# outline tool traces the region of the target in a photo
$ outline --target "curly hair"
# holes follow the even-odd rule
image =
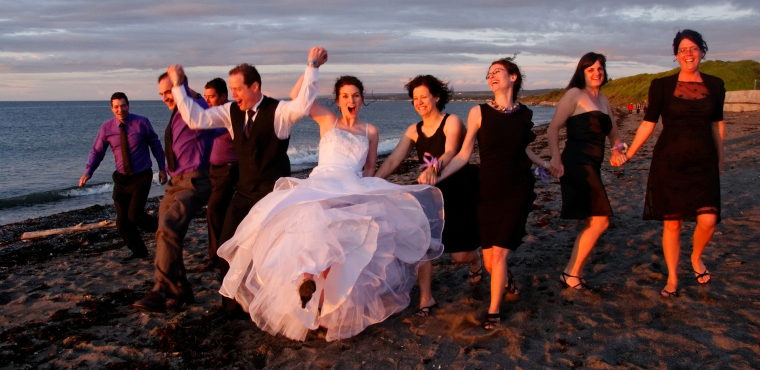
[[[335,101],[338,102],[339,94],[341,87],[348,85],[352,85],[357,87],[361,97],[364,101],[364,88],[362,83],[359,79],[354,76],[345,75],[337,78],[334,87],[333,92],[335,96]]]
[[[678,54],[679,45],[683,39],[687,39],[696,44],[703,54],[706,54],[708,50],[707,44],[700,33],[696,31],[688,29],[677,32],[674,39],[672,44],[674,56]]]
[[[431,75],[419,75],[414,78],[409,80],[409,81],[404,87],[407,91],[410,98],[413,98],[413,93],[414,89],[420,86],[424,86],[428,88],[431,94],[435,97],[440,98],[436,104],[436,108],[440,111],[442,111],[450,100],[453,93],[453,89],[449,87],[447,82],[439,80],[439,79]]]
[[[520,71],[518,66],[514,63],[517,53],[512,57],[507,57],[499,59],[491,63],[490,67],[496,64],[502,65],[506,70],[508,75],[516,75],[517,79],[515,80],[512,94],[512,98],[516,101],[524,78],[524,76]]]

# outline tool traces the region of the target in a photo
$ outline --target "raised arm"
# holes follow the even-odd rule
[[[439,182],[458,171],[468,163],[472,154],[477,136],[482,120],[482,116],[480,106],[475,106],[470,111],[468,116],[467,131],[461,150],[456,154],[442,171],[438,177],[432,176],[432,172],[423,171],[417,181],[421,184],[427,184],[434,185]]]
[[[331,129],[337,117],[332,111],[315,101],[312,104],[308,113],[311,118],[315,120],[320,127],[320,137]],[[298,97],[303,85],[305,75],[302,75],[291,90],[290,98],[294,100]]]
[[[183,119],[191,129],[208,129],[225,128],[234,136],[232,129],[229,109],[231,103],[209,108],[199,104],[194,99],[189,96],[185,85],[186,81],[184,71],[181,65],[172,65],[167,68],[167,72],[174,85],[172,92],[177,108]]]
[[[400,139],[393,151],[385,160],[377,171],[373,176],[385,179],[391,175],[398,166],[410,153],[417,138],[416,125],[413,124],[408,127],[404,135]]]
[[[298,86],[298,94],[290,101],[281,101],[275,112],[275,128],[278,138],[283,139],[289,136],[291,127],[299,120],[308,114],[319,92],[318,83],[319,72],[318,68],[327,61],[327,51],[321,47],[317,46],[310,49],[308,57],[307,67],[303,75],[296,84],[293,89],[295,91]]]
[[[565,93],[558,103],[554,114],[547,130],[548,144],[549,144],[551,159],[549,163],[549,170],[552,175],[558,178],[564,176],[564,167],[562,163],[559,145],[559,130],[564,125],[567,120],[574,112],[580,97],[582,93],[580,89],[572,88]]]
[[[367,123],[368,127],[368,132],[369,148],[367,158],[363,170],[363,177],[372,177],[375,173],[377,158],[377,154],[379,138],[379,132],[375,126]]]

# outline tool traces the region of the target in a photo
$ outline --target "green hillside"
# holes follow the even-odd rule
[[[728,91],[749,90],[753,89],[754,80],[760,80],[760,63],[750,60],[731,62],[719,61],[703,61],[700,66],[700,71],[712,75],[722,78]],[[681,68],[677,68],[672,70],[655,74],[641,74],[612,80],[602,88],[602,93],[608,97],[613,106],[624,106],[631,102],[641,102],[647,98],[648,88],[653,79],[678,73]],[[532,96],[526,96],[520,99],[526,103],[555,102],[559,100],[564,92],[564,89],[558,89],[545,94]]]

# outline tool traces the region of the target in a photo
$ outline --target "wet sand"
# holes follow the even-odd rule
[[[249,320],[237,320],[216,327],[209,323],[220,308],[218,273],[205,270],[207,234],[203,213],[194,218],[185,241],[185,262],[198,302],[163,315],[140,313],[126,307],[152,288],[155,243],[151,234],[143,234],[151,254],[149,259],[123,264],[119,260],[128,253],[115,229],[104,229],[31,241],[19,241],[20,233],[112,219],[113,207],[98,206],[0,227],[0,368],[99,368],[120,369],[147,368],[289,368],[444,369],[551,368],[627,369],[760,368],[760,197],[757,184],[760,179],[760,112],[726,113],[726,161],[722,181],[723,220],[702,258],[714,277],[709,285],[697,285],[689,261],[694,223],[686,223],[682,237],[679,298],[666,300],[658,295],[665,283],[666,268],[661,247],[662,223],[640,220],[652,148],[661,125],[636,157],[621,169],[603,165],[602,174],[615,215],[592,253],[586,268],[586,280],[597,288],[595,292],[567,290],[558,278],[567,261],[580,224],[559,218],[561,203],[558,180],[536,182],[537,199],[529,220],[525,245],[510,255],[509,265],[521,288],[520,296],[510,296],[502,306],[502,324],[490,333],[481,328],[489,302],[488,281],[473,285],[466,281],[467,268],[453,265],[447,255],[434,263],[433,290],[440,307],[425,319],[413,316],[420,293],[412,291],[412,306],[350,339],[327,343],[322,332],[313,332],[304,343],[262,332]],[[642,116],[617,110],[617,123],[626,142],[631,142]],[[416,178],[417,164],[407,160],[390,180],[409,184]],[[532,148],[547,159],[549,154],[544,127],[535,129],[539,136]],[[149,206],[155,213],[158,200],[150,200]]]

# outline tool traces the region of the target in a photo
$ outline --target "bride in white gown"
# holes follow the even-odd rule
[[[315,103],[309,114],[320,124],[319,161],[308,179],[282,178],[276,183],[274,191],[256,204],[238,228],[234,236],[219,249],[218,255],[229,262],[230,268],[219,293],[237,300],[261,329],[297,340],[304,340],[308,331],[322,327],[327,328],[326,341],[353,337],[369,325],[380,322],[407,307],[410,302],[409,293],[416,279],[417,266],[423,261],[437,258],[442,253],[443,199],[438,188],[424,185],[401,186],[372,177],[376,164],[378,135],[376,127],[358,120],[363,101],[363,86],[355,77],[343,76],[335,83],[336,100],[343,116],[339,118],[327,108]],[[298,294],[302,285],[314,287],[313,300]]]

